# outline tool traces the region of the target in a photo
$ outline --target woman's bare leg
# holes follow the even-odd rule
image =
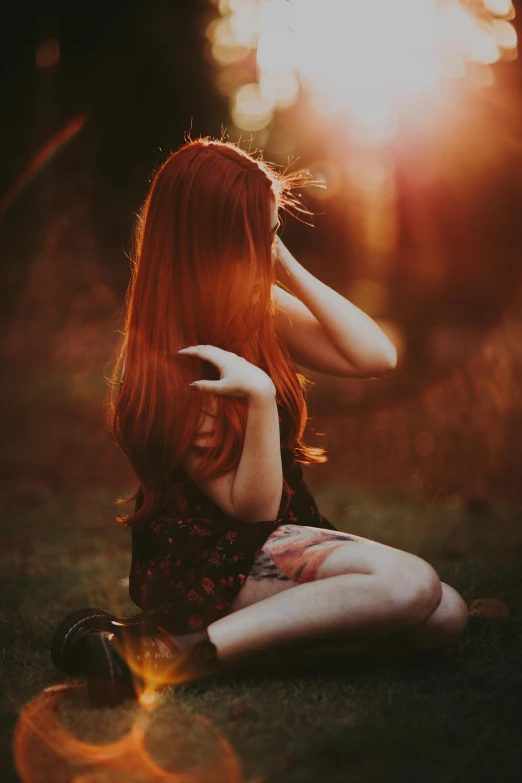
[[[300,526],[286,525],[265,543],[260,561],[264,568],[253,569],[241,591],[233,611],[207,628],[209,636],[217,648],[219,661],[231,663],[272,650],[290,650],[299,655],[312,655],[329,645],[355,652],[382,648],[385,640],[409,638],[412,644],[429,646],[441,639],[441,626],[448,628],[453,623],[455,632],[461,633],[464,627],[462,599],[451,587],[443,587],[434,569],[426,562],[416,556],[357,536]],[[448,625],[448,612],[452,619]]]
[[[460,594],[453,588],[445,583],[442,583],[442,600],[434,613],[423,623],[407,632],[404,636],[404,640],[415,649],[432,649],[448,645],[461,636],[469,621],[469,611],[466,603]]]
[[[344,635],[327,640],[314,641],[312,638],[306,646],[287,652],[283,652],[284,659],[299,661],[317,658],[328,657],[330,661],[334,659],[345,660],[355,660],[359,657],[365,661],[385,661],[406,659],[416,655],[423,651],[431,651],[447,647],[460,637],[468,624],[469,614],[467,605],[459,593],[447,584],[442,583],[442,599],[436,610],[423,622],[414,628],[405,631],[379,635],[367,635],[361,634],[355,638]]]

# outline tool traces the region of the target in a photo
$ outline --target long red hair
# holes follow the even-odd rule
[[[323,448],[308,447],[301,441],[308,415],[303,392],[311,381],[296,372],[294,362],[274,329],[275,304],[270,295],[276,280],[272,262],[271,213],[273,203],[278,208],[303,210],[293,192],[296,182],[303,182],[304,173],[279,173],[275,167],[232,144],[208,139],[190,141],[168,157],[156,172],[137,221],[131,258],[132,273],[125,301],[123,337],[109,382],[107,426],[128,459],[142,487],[143,503],[136,512],[115,518],[120,525],[137,527],[147,522],[156,511],[172,508],[173,501],[183,514],[187,509],[178,465],[197,434],[204,392],[191,392],[188,384],[199,379],[219,380],[219,369],[207,361],[186,358],[176,353],[182,347],[208,343],[235,353],[263,369],[276,385],[278,402],[288,414],[282,418],[281,445],[293,448],[295,460],[306,463],[327,461]],[[241,456],[248,414],[247,400],[216,394],[217,407],[212,444],[202,455],[201,475],[216,478],[237,467]],[[119,505],[136,499],[139,489],[129,498],[115,500]]]

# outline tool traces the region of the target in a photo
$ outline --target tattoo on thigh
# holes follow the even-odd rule
[[[349,542],[354,542],[358,540],[340,531],[319,530],[305,526],[301,527],[291,525],[287,526],[283,525],[274,532],[265,546],[269,551],[272,561],[279,572],[299,584],[314,581],[318,578],[318,571],[323,562],[333,550]]]
[[[281,581],[291,581],[290,577],[280,571],[274,561],[270,554],[266,549],[262,549],[259,555],[257,556],[249,573],[249,578],[258,579],[269,579]]]

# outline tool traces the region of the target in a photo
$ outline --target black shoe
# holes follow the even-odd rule
[[[82,647],[89,701],[92,707],[113,707],[129,699],[136,699],[139,693],[143,693],[146,684],[161,688],[173,682],[189,680],[208,672],[215,660],[215,648],[210,641],[190,644],[184,649],[180,649],[171,636],[166,636],[157,630],[154,636],[143,635],[135,628],[125,628],[119,633],[90,630],[79,643]],[[158,640],[162,641],[165,647],[159,645]]]
[[[119,652],[130,634],[137,641],[147,632],[155,627],[150,616],[141,613],[133,618],[119,618],[103,610],[92,608],[85,608],[67,615],[58,625],[52,638],[50,654],[53,664],[68,674],[86,674],[88,697],[92,706],[100,707],[117,705],[129,698],[136,698],[134,680],[142,682],[138,674],[133,675],[127,663]]]
[[[174,637],[157,628],[155,635],[143,635],[139,627],[123,628],[119,635],[113,632],[90,630],[79,644],[83,647],[83,654],[89,702],[94,707],[115,706],[128,699],[136,699],[138,694],[144,692],[147,684],[159,689],[175,682],[183,682],[214,673],[218,668],[216,648],[205,632]]]
[[[138,675],[132,673],[128,665],[118,652],[113,643],[114,634],[104,631],[91,631],[84,638],[82,643],[83,647],[85,664],[85,672],[87,679],[87,691],[89,702],[93,707],[117,706],[129,699],[136,699],[137,695],[134,682]]]
[[[50,654],[52,662],[56,667],[69,674],[76,674],[83,673],[85,664],[82,641],[91,630],[110,630],[111,622],[115,618],[106,611],[94,608],[86,608],[74,612],[65,617],[56,628],[51,643]]]
[[[154,613],[141,613],[131,618],[119,618],[103,610],[90,607],[78,610],[66,616],[57,627],[52,639],[50,653],[52,662],[56,667],[69,674],[77,674],[85,672],[85,647],[81,642],[90,631],[103,631],[112,632],[119,636],[124,628],[138,629],[143,633],[152,632],[155,626],[153,621]]]
[[[217,650],[205,631],[174,636],[161,626],[162,609],[155,610],[126,619],[120,619],[102,610],[89,608],[76,611],[64,618],[55,631],[51,646],[51,659],[57,667],[70,674],[84,673],[87,677],[88,697],[92,706],[114,706],[129,698],[136,698],[136,684],[142,690],[146,679],[161,685],[167,685],[171,682],[188,680],[215,673],[219,666],[217,659]],[[132,662],[134,671],[130,667],[127,661]],[[158,638],[164,646],[157,645]]]

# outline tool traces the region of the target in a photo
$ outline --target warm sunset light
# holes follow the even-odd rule
[[[221,18],[210,22],[206,32],[212,46],[213,57],[227,74],[218,80],[218,87],[230,97],[232,120],[240,130],[255,131],[268,126],[276,111],[290,107],[297,99],[300,84],[310,95],[314,109],[328,117],[345,112],[348,123],[360,128],[376,142],[386,141],[396,135],[401,108],[411,108],[419,94],[429,95],[452,80],[466,79],[471,65],[486,67],[502,59],[515,59],[518,35],[510,21],[516,15],[511,0],[484,0],[471,4],[456,0],[295,0],[218,0]],[[255,51],[257,83],[238,84],[230,70],[246,70],[246,58]],[[490,86],[494,81],[489,71],[482,78],[473,73],[472,88]]]
[[[151,743],[151,739],[161,723],[161,717],[153,711],[131,710],[123,718],[116,739],[114,729],[118,727],[118,718],[113,719],[112,738],[94,742],[79,737],[77,733],[82,731],[81,699],[78,703],[78,713],[73,731],[62,723],[62,711],[65,700],[80,696],[80,687],[72,685],[59,685],[47,688],[23,707],[14,731],[13,746],[16,769],[22,783],[45,783],[49,781],[73,781],[87,783],[117,783],[124,780],[128,783],[175,783],[206,783],[209,779],[221,783],[244,783],[245,779],[239,760],[228,740],[206,716],[193,713],[187,720],[186,731],[178,745],[172,738]],[[206,739],[205,753],[201,755],[200,763],[182,772],[167,768],[160,763],[157,757],[168,757],[171,763],[186,765],[186,757],[193,758],[195,738],[198,734]],[[175,760],[168,747],[173,744],[179,747],[180,758]]]

